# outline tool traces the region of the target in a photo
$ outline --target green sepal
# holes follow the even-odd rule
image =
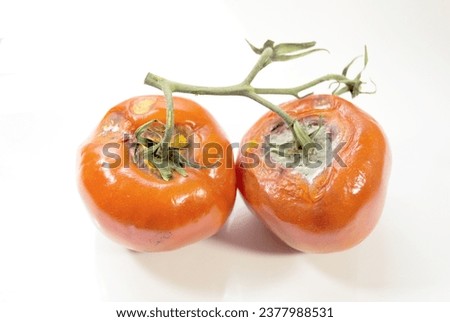
[[[283,43],[279,44],[274,47],[273,47],[275,55],[291,54],[296,52],[314,47],[317,43],[313,41],[312,42],[298,43]]]
[[[303,57],[312,53],[320,51],[328,51],[325,49],[317,48],[319,49],[314,49],[303,52],[301,52],[296,54],[284,55],[276,55],[271,59],[274,61],[287,61]]]
[[[157,166],[155,167],[159,172],[163,180],[168,181],[172,178],[172,169],[169,167],[165,167]]]
[[[178,166],[174,164],[174,167],[173,167],[175,171],[176,171],[181,175],[184,177],[188,176],[187,175],[187,173],[185,169],[185,168]]]

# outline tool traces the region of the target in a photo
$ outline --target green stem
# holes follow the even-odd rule
[[[148,73],[145,80],[145,84],[152,86],[159,89],[163,90],[167,99],[171,101],[173,92],[189,93],[197,95],[243,96],[248,97],[266,107],[278,115],[292,128],[293,134],[299,148],[304,146],[312,141],[306,132],[302,129],[297,121],[290,116],[278,106],[260,96],[260,94],[292,95],[299,98],[299,94],[305,90],[327,81],[353,82],[344,76],[337,74],[331,74],[325,75],[300,86],[288,88],[255,88],[246,82],[252,80],[256,71],[264,65],[263,61],[267,62],[267,58],[260,59],[250,73],[251,77],[247,77],[245,81],[236,85],[221,87],[212,87],[191,85],[168,80],[152,73]],[[173,112],[170,111],[173,107],[168,106],[168,121],[173,121]],[[167,130],[171,136],[172,131],[170,124],[168,123]],[[265,50],[263,53],[269,53],[269,50]],[[170,136],[167,136],[167,139],[170,143]]]
[[[299,86],[288,88],[254,88],[255,93],[259,94],[276,95],[291,95],[299,98],[300,93],[308,89],[320,84],[324,82],[331,81],[344,82],[350,83],[354,81],[344,76],[337,74],[328,74],[321,77],[315,79],[305,84]]]
[[[241,95],[251,87],[249,86],[245,86],[240,84],[231,86],[219,87],[212,87],[191,85],[177,82],[166,79],[151,73],[148,73],[145,79],[145,84],[162,90],[163,84],[165,83],[169,83],[174,92],[187,93],[198,95],[206,95],[229,96],[237,96]]]
[[[268,101],[255,93],[250,92],[246,96],[263,105],[279,115],[292,130],[294,138],[297,144],[297,148],[301,148],[312,142],[312,141],[308,134],[301,128],[299,123],[278,106]]]
[[[260,96],[265,94],[290,95],[299,98],[300,93],[323,82],[330,81],[335,81],[339,84],[345,84],[344,88],[337,88],[335,92],[341,94],[350,91],[354,97],[359,93],[359,87],[361,83],[359,79],[361,73],[354,79],[346,78],[347,70],[351,63],[345,68],[342,74],[328,74],[313,80],[305,84],[294,87],[286,88],[258,88],[250,85],[259,72],[273,61],[278,61],[289,60],[300,57],[317,50],[313,50],[306,52],[298,53],[299,50],[309,48],[316,43],[290,44],[282,44],[274,47],[273,42],[267,41],[263,49],[258,49],[251,45],[252,49],[260,55],[259,59],[246,77],[241,83],[234,85],[222,87],[215,87],[197,86],[171,81],[151,73],[148,73],[145,79],[145,84],[162,90],[167,100],[167,125],[163,141],[163,145],[169,145],[173,130],[173,108],[172,93],[177,92],[199,95],[242,96],[247,97],[263,105],[281,117],[288,125],[291,129],[298,148],[301,148],[312,141],[308,134],[300,125],[298,121],[294,119],[279,107]],[[367,63],[366,57],[364,67]],[[275,50],[278,48],[278,55]]]
[[[243,95],[261,104],[280,116],[285,122],[288,126],[292,126],[295,120],[283,110],[278,106],[272,103],[260,96],[253,92],[248,92]]]
[[[164,90],[168,83],[172,92],[176,92],[189,93],[197,95],[243,96],[248,97],[266,107],[281,117],[289,127],[292,127],[293,134],[298,147],[300,148],[312,142],[307,133],[299,126],[298,122],[278,106],[265,99],[256,93],[256,90],[250,85],[243,83],[237,85],[222,87],[214,87],[196,86],[170,81],[156,75],[149,73],[145,80],[145,84],[155,87],[164,91],[167,99],[166,91],[171,91],[167,88]],[[286,92],[283,94],[291,94]],[[169,124],[167,128],[169,131]],[[169,108],[167,112],[169,114]]]
[[[169,82],[174,89],[174,92],[189,93],[196,95],[206,95],[229,96],[246,96],[250,91],[260,95],[290,95],[295,97],[299,97],[300,93],[319,84],[329,81],[335,81],[345,83],[353,83],[354,81],[338,74],[331,74],[325,75],[300,86],[285,88],[263,88],[255,87],[242,83],[236,85],[221,87],[214,87],[200,86],[181,83],[165,79],[152,73],[148,73],[144,83],[161,90],[163,82]]]
[[[169,155],[169,148],[174,129],[174,118],[173,95],[172,97],[173,90],[172,85],[168,82],[163,82],[161,90],[162,89],[166,99],[166,125],[161,147],[162,149],[162,157],[165,158]]]
[[[174,171],[184,176],[188,175],[184,167],[191,167],[200,168],[197,164],[191,162],[184,157],[177,147],[170,147],[175,131],[173,93],[178,92],[199,95],[242,96],[249,98],[273,111],[286,123],[291,130],[298,150],[313,142],[312,139],[318,130],[309,135],[301,126],[298,120],[294,119],[280,107],[272,103],[260,95],[289,95],[299,98],[300,93],[323,82],[335,81],[338,85],[332,93],[338,95],[349,91],[353,97],[361,93],[361,75],[368,62],[367,48],[365,49],[363,70],[353,79],[347,78],[348,69],[354,63],[355,59],[343,69],[342,74],[328,74],[313,80],[305,84],[288,88],[260,88],[252,86],[253,81],[260,71],[273,62],[278,61],[286,61],[298,58],[323,49],[309,49],[314,46],[316,42],[300,43],[287,43],[275,45],[273,41],[267,40],[261,49],[249,44],[252,50],[259,55],[259,59],[242,82],[235,85],[220,87],[197,86],[171,81],[151,73],[148,73],[145,79],[145,84],[162,90],[166,100],[166,121],[164,133],[162,140],[153,140],[152,135],[147,132],[153,120],[139,127],[135,135],[139,145],[133,155],[133,160],[139,164],[141,159],[149,168],[158,170],[162,179],[169,181]],[[276,149],[276,153],[283,152]]]
[[[259,59],[242,83],[244,85],[250,85],[251,83],[259,72],[266,66],[270,63],[270,57],[271,57],[273,53],[273,49],[270,47],[268,47],[264,49],[264,50],[261,54]]]

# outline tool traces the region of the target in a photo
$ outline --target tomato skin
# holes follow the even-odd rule
[[[223,148],[220,166],[200,169],[186,167],[187,177],[174,173],[173,178],[166,182],[156,174],[138,168],[129,157],[129,149],[123,141],[124,135],[132,135],[139,126],[153,119],[166,122],[166,109],[164,96],[142,96],[129,99],[112,108],[105,116],[93,134],[81,148],[79,160],[79,187],[80,193],[95,221],[103,232],[113,239],[130,249],[138,251],[163,251],[175,249],[209,237],[216,233],[225,222],[233,208],[236,192],[236,180],[232,150],[228,151],[229,143],[219,126],[210,114],[195,102],[174,96],[175,126],[187,126],[198,140],[199,146],[195,151],[194,158],[200,164],[204,162],[202,151],[206,144],[213,142]],[[105,155],[104,144],[113,144],[117,149],[111,149]],[[111,153],[122,156],[119,167],[113,164],[118,160]],[[110,166],[102,166],[106,161]]]
[[[340,251],[353,247],[367,237],[377,223],[384,205],[391,163],[391,155],[387,140],[382,130],[374,119],[351,103],[339,97],[330,95],[313,95],[308,97],[292,101],[281,106],[288,114],[299,120],[322,116],[329,127],[334,129],[335,140],[345,143],[338,154],[347,166],[341,166],[334,161],[310,183],[300,174],[279,164],[274,167],[263,165],[246,168],[244,163],[248,161],[241,149],[237,159],[237,173],[238,187],[249,209],[260,218],[274,234],[291,247],[304,252],[321,253]],[[248,142],[257,143],[259,147],[264,142],[264,138],[281,119],[271,112],[262,117],[244,136],[241,147]],[[251,152],[257,154],[261,159],[262,149],[256,149]]]

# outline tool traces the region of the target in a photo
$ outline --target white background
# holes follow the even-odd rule
[[[450,301],[450,179],[449,144],[450,6],[450,1],[237,1],[40,1],[0,0],[0,265],[0,301],[41,301],[45,302],[107,300],[128,301],[261,301]],[[241,81],[257,58],[248,48],[245,38],[260,46],[268,38],[281,42],[318,41],[318,46],[328,48],[332,54],[318,53],[295,62],[274,64],[257,79],[257,84],[268,86],[292,86],[329,72],[337,72],[368,45],[370,60],[366,76],[377,82],[377,94],[359,97],[353,101],[377,119],[389,137],[393,154],[393,166],[387,202],[381,221],[372,234],[359,246],[345,252],[323,255],[302,254],[292,251],[272,236],[249,212],[238,197],[232,216],[217,236],[176,251],[154,254],[135,254],[106,239],[94,226],[78,194],[76,160],[78,148],[111,106],[132,96],[159,92],[144,85],[143,80],[148,70],[174,80],[198,84],[226,85]],[[266,109],[243,98],[197,97],[197,101],[209,109],[221,123],[231,141],[236,142]],[[290,98],[270,97],[277,104]]]

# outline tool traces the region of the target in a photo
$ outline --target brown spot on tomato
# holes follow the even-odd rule
[[[144,99],[136,101],[131,107],[131,112],[135,114],[140,115],[148,113],[153,105],[156,101],[156,98],[144,98]]]

